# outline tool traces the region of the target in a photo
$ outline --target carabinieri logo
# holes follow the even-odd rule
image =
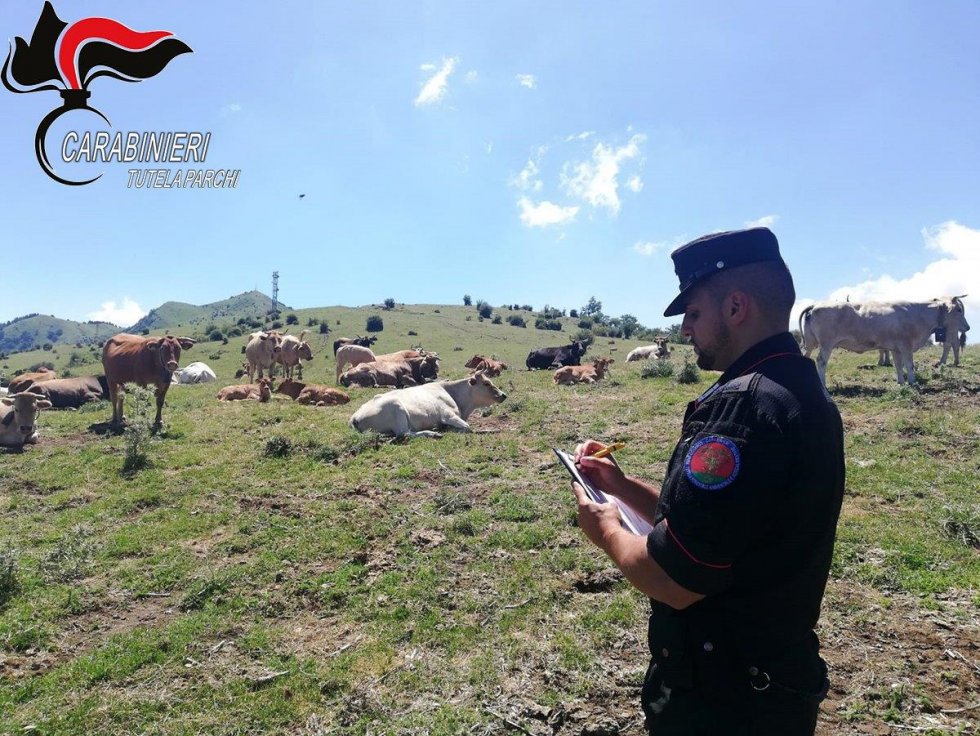
[[[47,114],[36,129],[35,146],[38,162],[49,177],[65,185],[84,185],[96,181],[101,175],[82,181],[67,180],[55,173],[45,150],[45,136],[55,120],[71,110],[87,110],[96,114],[111,126],[105,115],[88,104],[91,93],[87,88],[95,78],[106,76],[128,82],[137,82],[157,75],[178,55],[192,52],[191,48],[167,31],[137,32],[118,22],[107,18],[87,18],[68,24],[59,18],[50,2],[46,1],[29,44],[21,37],[15,38],[15,47],[10,50],[0,73],[4,86],[13,93],[27,93],[59,89],[64,104]]]

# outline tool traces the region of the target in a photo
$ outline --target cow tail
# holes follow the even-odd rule
[[[806,335],[804,327],[804,321],[809,321],[810,316],[813,309],[813,305],[810,305],[801,312],[799,316],[799,327],[801,335],[801,347],[804,352],[807,350],[806,343]]]

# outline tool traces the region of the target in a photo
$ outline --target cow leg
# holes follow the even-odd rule
[[[118,384],[109,384],[110,401],[112,406],[112,417],[110,425],[114,427],[119,427],[123,421],[123,409],[124,389],[122,385]]]
[[[914,355],[911,349],[907,353],[903,353],[908,381],[909,385],[914,385],[916,383],[916,379],[914,365]]]
[[[158,386],[156,390],[156,406],[157,406],[155,419],[153,427],[158,430],[162,425],[162,410],[168,386],[162,387]]]
[[[896,378],[899,385],[905,385],[905,371],[904,354],[895,348],[892,352],[896,374]]]
[[[343,371],[342,370],[344,364],[338,361],[336,368],[336,376],[335,381],[338,385],[340,382],[340,377]]]
[[[954,366],[960,366],[960,345],[958,337],[952,341],[952,349],[954,356]],[[945,345],[944,348],[945,351]]]
[[[450,412],[448,412],[440,418],[441,423],[450,429],[463,432],[471,432],[472,430],[469,424],[459,416]]]
[[[816,362],[819,376],[825,388],[826,386],[826,370],[830,355],[831,355],[833,348],[828,349],[822,345]]]

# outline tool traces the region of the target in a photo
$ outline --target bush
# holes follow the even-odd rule
[[[43,361],[34,364],[27,368],[27,372],[37,372],[42,368],[46,368],[50,370],[54,370],[54,364],[49,361]],[[25,371],[18,371],[17,374],[23,373]]]
[[[413,330],[409,330],[407,334],[409,336],[417,336],[418,334],[417,332]]]
[[[242,335],[243,333],[241,328],[236,326],[231,328],[227,331],[227,337],[237,337]]]
[[[148,335],[150,331],[149,328],[144,328],[141,330],[141,334],[145,336]]]
[[[18,588],[18,572],[19,554],[18,550],[8,547],[0,548],[0,608],[13,597]]]
[[[366,332],[378,332],[383,331],[384,327],[383,321],[381,317],[377,315],[371,315],[366,322]]]
[[[677,382],[683,384],[696,383],[700,382],[700,372],[695,363],[691,362],[689,356],[686,356],[684,365],[677,376]]]
[[[264,456],[269,457],[279,458],[288,457],[293,451],[293,446],[291,441],[288,437],[281,435],[276,435],[269,439],[266,443],[264,450]]]
[[[69,378],[73,376],[73,374],[71,370],[66,368],[61,372],[60,377],[63,378]]]
[[[463,298],[463,302],[464,306],[471,306],[472,304],[472,299],[470,295],[466,294]]]
[[[540,317],[535,320],[535,329],[559,331],[563,328],[559,320],[541,318]]]
[[[521,305],[520,309],[524,311],[533,312],[533,308],[531,305],[525,304],[526,305]]]
[[[395,306],[395,300],[392,298],[386,298],[384,301],[384,310],[389,311],[393,310]]]
[[[594,322],[591,318],[584,317],[579,320],[577,324],[579,328],[586,329],[592,329]]]
[[[494,315],[492,322],[494,324],[500,324],[502,323],[502,319],[500,315],[498,314],[499,315]]]
[[[62,538],[58,540],[54,548],[41,559],[39,567],[46,580],[58,583],[65,583],[84,578],[89,574],[93,560],[95,545],[91,539],[93,530],[85,525],[76,525],[68,530]]]
[[[149,415],[150,402],[154,399],[154,393],[148,389],[133,385],[127,392],[131,401],[131,415],[125,431],[125,455],[122,470],[123,475],[130,475],[150,465],[148,452],[152,431]]]
[[[507,322],[511,325],[517,327],[526,328],[526,321],[521,317],[517,315],[511,315],[507,317]]]
[[[307,327],[310,327],[315,326],[319,324],[319,320],[315,317],[309,317],[307,323]]]
[[[670,377],[674,375],[675,371],[673,364],[666,360],[647,360],[643,365],[640,372],[641,378],[662,377]]]
[[[478,312],[481,317],[486,319],[491,317],[492,313],[492,307],[484,302],[478,308]]]
[[[210,341],[220,341],[224,339],[224,335],[219,329],[215,329],[210,332],[208,336]]]
[[[53,347],[54,346],[50,343],[44,343],[42,347],[43,351],[51,351]]]
[[[324,323],[320,323],[319,330],[319,334],[328,334],[330,330],[329,329],[329,325],[328,327],[327,323],[323,322]]]
[[[290,314],[286,316],[285,324],[290,325],[298,325],[299,320],[296,314]]]
[[[569,310],[569,315],[568,315],[570,318],[577,319],[579,315],[578,314],[578,310],[577,310],[573,308]]]
[[[271,323],[271,329],[278,330],[276,329],[280,329],[283,327],[283,323],[278,320],[276,320]]]
[[[592,342],[594,338],[593,334],[590,330],[582,329],[575,333],[573,337],[572,336],[572,341],[580,341],[584,342],[588,344]]]

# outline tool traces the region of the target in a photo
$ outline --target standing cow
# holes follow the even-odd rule
[[[270,378],[274,375],[274,367],[281,352],[282,336],[275,331],[263,332],[251,333],[250,339],[245,348],[245,353],[248,364],[248,373],[249,383],[254,383],[256,379],[256,372],[258,378],[262,378],[264,370],[268,369]]]
[[[166,394],[171,384],[173,372],[177,370],[182,349],[189,349],[196,343],[193,339],[173,336],[155,337],[144,337],[122,333],[107,340],[103,349],[102,361],[113,411],[111,423],[112,428],[118,428],[123,424],[124,383],[134,383],[143,387],[154,384],[157,407],[153,428],[159,429],[162,424],[162,410]]]
[[[302,378],[302,360],[310,361],[314,358],[310,344],[303,339],[309,330],[303,330],[298,337],[290,335],[284,335],[281,342],[280,349],[276,359],[283,367],[284,375],[288,380],[293,377],[294,368],[299,367],[299,377]]]

